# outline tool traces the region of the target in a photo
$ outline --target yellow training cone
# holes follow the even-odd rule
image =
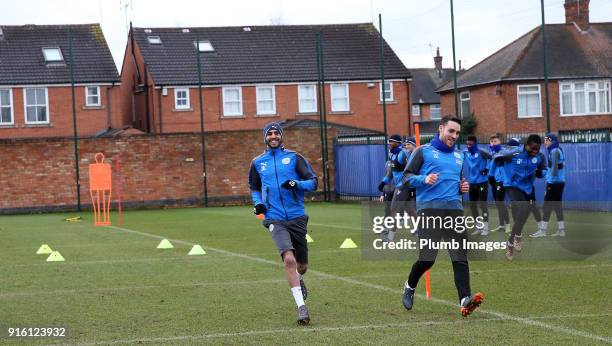
[[[340,246],[341,249],[345,249],[356,248],[358,247],[356,243],[351,239],[350,238],[346,238],[342,244]]]
[[[313,239],[308,233],[306,236],[307,243],[311,243],[315,241]]]
[[[203,248],[199,245],[194,245],[188,254],[189,255],[205,255],[206,253]]]
[[[170,241],[168,239],[163,239],[159,244],[157,247],[159,249],[170,249],[175,247],[170,243]]]
[[[46,260],[48,262],[58,262],[65,261],[64,257],[57,251],[53,251]]]
[[[38,250],[37,250],[36,254],[51,254],[53,252],[51,248],[46,244],[42,244]]]

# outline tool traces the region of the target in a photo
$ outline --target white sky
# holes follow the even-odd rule
[[[126,21],[132,20],[134,26],[143,27],[167,26],[172,27],[254,25],[264,25],[273,23],[292,24],[316,24],[374,22],[378,27],[378,12],[383,16],[383,34],[390,45],[408,68],[423,67],[433,67],[434,48],[440,46],[444,67],[452,67],[452,52],[450,22],[450,0],[288,0],[238,0],[216,1],[192,0],[25,0],[0,0],[0,25],[100,23],[118,68],[120,72],[127,36]],[[540,0],[454,0],[456,53],[464,68],[468,68],[525,33],[541,23]],[[612,0],[590,0],[590,22],[612,22]],[[563,6],[564,0],[545,0],[546,23],[563,23],[565,19]],[[123,9],[127,2],[127,12]]]

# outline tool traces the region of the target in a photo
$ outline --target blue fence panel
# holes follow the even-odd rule
[[[567,207],[572,208],[606,211],[612,211],[612,182],[608,181],[612,174],[612,143],[566,143],[561,145],[566,157],[566,184],[564,192],[564,200]],[[335,145],[336,169],[336,194],[366,197],[375,197],[379,195],[377,185],[384,173],[385,151],[385,145]],[[545,179],[535,179],[536,197],[538,201],[543,201],[545,189]],[[488,200],[492,200],[491,195]]]
[[[385,145],[335,145],[336,175],[336,194],[366,197],[370,197],[377,196],[379,192],[377,188],[378,183],[384,174],[385,152]]]

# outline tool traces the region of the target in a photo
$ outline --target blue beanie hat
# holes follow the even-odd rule
[[[401,136],[397,134],[394,134],[389,137],[388,141],[391,142],[401,143],[402,142],[402,138]]]
[[[545,138],[547,138],[551,140],[551,142],[558,142],[558,136],[553,133],[547,133],[545,136]]]
[[[267,144],[266,138],[267,134],[270,130],[276,130],[280,133],[281,137],[281,141],[282,140],[283,134],[283,130],[280,124],[276,122],[273,122],[266,124],[263,129],[264,144],[265,143]]]
[[[520,139],[516,138],[512,138],[508,141],[507,145],[510,146],[519,146],[520,144]]]
[[[414,145],[412,146],[416,146],[416,141],[415,137],[411,136],[405,139],[404,143]]]

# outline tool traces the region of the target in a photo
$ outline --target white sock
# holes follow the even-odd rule
[[[407,288],[411,290],[414,290],[414,288],[411,288],[408,283],[408,281],[406,281],[405,286]]]
[[[302,291],[300,286],[296,286],[298,287],[292,287],[291,290],[295,301],[297,306],[299,307],[303,305],[305,305],[302,294]]]
[[[468,296],[464,297],[460,300],[460,306],[463,306],[463,304],[465,300],[466,299],[470,297]]]
[[[541,230],[545,232],[547,230],[548,226],[548,222],[546,221],[542,221],[541,224]]]
[[[559,221],[558,224],[558,229],[560,230],[564,230],[565,227],[563,226],[565,226],[564,221]]]
[[[388,240],[393,241],[395,236],[395,233],[397,232],[393,231],[389,231],[388,236]]]

